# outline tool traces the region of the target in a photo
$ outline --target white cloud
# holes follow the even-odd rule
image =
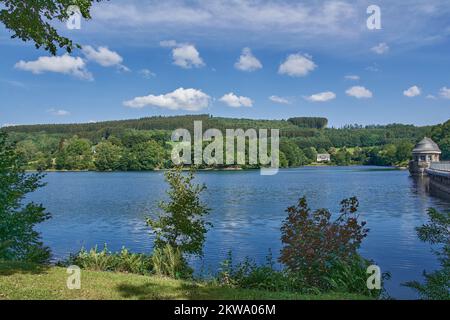
[[[351,80],[356,81],[360,80],[360,77],[357,75],[349,75],[345,76],[346,81],[347,80]]]
[[[156,74],[150,70],[148,69],[142,69],[139,71],[139,75],[140,73],[144,78],[149,79],[156,76]]]
[[[336,94],[330,91],[326,91],[328,92],[324,92],[312,95],[304,98],[307,100],[313,102],[324,102],[332,100],[336,98]]]
[[[371,48],[371,51],[375,53],[380,55],[384,54],[388,52],[390,48],[389,47],[385,42],[383,42]]]
[[[428,99],[436,100],[438,98],[434,95],[432,95],[430,94],[425,97]]]
[[[360,99],[363,98],[371,98],[373,97],[373,93],[369,90],[362,86],[355,86],[353,87],[348,89],[346,92],[347,95],[350,96]]]
[[[450,99],[450,88],[444,87],[440,89],[440,96],[445,99]]]
[[[222,97],[220,100],[221,101],[226,104],[230,107],[238,108],[241,107],[251,107],[253,106],[253,102],[250,98],[242,96],[238,96],[231,92]]]
[[[229,37],[230,31],[253,32],[259,37],[271,38],[277,40],[273,35],[279,33],[290,34],[302,39],[319,37],[325,35],[346,37],[359,34],[360,30],[355,27],[358,16],[359,8],[345,0],[331,1],[316,4],[291,2],[286,0],[276,1],[259,0],[247,1],[242,0],[232,1],[191,1],[187,0],[141,1],[134,0],[124,4],[106,3],[101,6],[93,6],[93,23],[105,25],[111,24],[113,28],[138,28],[148,33],[161,34],[175,30],[184,35],[207,35],[211,37],[224,35]],[[232,37],[236,40],[242,37]]]
[[[159,46],[173,48],[172,50],[173,64],[181,67],[187,69],[194,67],[203,67],[205,64],[200,56],[200,54],[194,45],[190,44],[182,43],[178,43],[173,40],[169,40],[165,41],[161,41]]]
[[[124,106],[132,108],[142,108],[148,106],[154,106],[171,110],[199,111],[208,107],[211,98],[200,90],[190,88],[190,89],[179,88],[174,91],[166,94],[158,95],[151,95],[139,97],[123,102]]]
[[[161,1],[151,0],[129,0],[125,1],[109,1],[92,7],[92,18],[88,32],[109,32],[118,41],[130,41],[130,37],[144,44],[149,45],[148,39],[173,38],[183,37],[196,41],[204,41],[222,47],[232,44],[236,46],[252,46],[258,42],[279,49],[293,50],[300,43],[307,44],[311,50],[318,48],[326,49],[333,47],[334,51],[349,55],[358,54],[361,48],[374,46],[365,26],[367,1],[342,0],[316,1],[270,0],[236,0],[232,1],[168,0]],[[447,40],[448,36],[448,18],[450,11],[448,0],[429,0],[393,1],[383,0],[378,4],[382,7],[383,23],[383,41],[387,43],[395,43],[397,47],[416,47]]]
[[[87,45],[88,46],[83,46],[82,51],[85,56],[87,60],[96,62],[97,63],[104,67],[109,67],[116,66],[119,70],[127,72],[131,70],[122,64],[123,59],[117,52],[109,50],[108,47],[101,46],[96,49],[91,46]]]
[[[407,97],[415,97],[420,95],[421,93],[421,89],[417,86],[413,86],[403,92],[403,94]]]
[[[263,67],[260,61],[252,54],[251,49],[247,47],[242,50],[242,53],[239,59],[235,64],[235,68],[244,71],[249,71],[249,72],[257,70],[262,68]]]
[[[82,58],[69,56],[70,55],[66,54],[61,56],[46,56],[40,57],[34,61],[24,61],[22,60],[15,64],[15,68],[26,71],[30,71],[34,74],[41,74],[46,72],[50,72],[66,74],[74,76],[81,79],[89,80],[93,80],[93,76],[86,68],[86,63]]]
[[[297,54],[292,54],[280,65],[278,73],[280,74],[284,74],[295,77],[302,77],[307,75],[318,66],[312,61],[311,57],[307,55]]]
[[[280,104],[289,104],[291,103],[288,99],[274,95],[272,96],[270,96],[269,99],[270,100],[273,102]]]
[[[69,111],[61,109],[56,109],[52,108],[52,109],[47,110],[47,112],[55,116],[69,116],[71,113]]]

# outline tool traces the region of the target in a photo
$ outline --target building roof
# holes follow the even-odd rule
[[[426,137],[418,143],[413,150],[413,153],[437,153],[441,154],[441,151],[439,147],[432,139]]]

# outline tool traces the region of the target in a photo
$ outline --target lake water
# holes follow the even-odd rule
[[[215,226],[208,233],[204,260],[194,262],[197,269],[207,273],[215,271],[230,249],[236,262],[248,256],[264,263],[270,248],[276,257],[281,247],[280,227],[286,215],[284,210],[305,194],[312,208],[328,208],[337,213],[341,199],[357,196],[360,201],[360,212],[371,230],[360,252],[367,258],[374,259],[384,272],[388,271],[393,275],[386,285],[389,294],[396,298],[417,298],[413,291],[400,285],[406,281],[422,279],[423,269],[430,271],[438,267],[437,259],[430,251],[430,246],[419,241],[414,228],[426,222],[426,208],[433,207],[442,210],[450,210],[450,202],[430,195],[422,183],[409,177],[408,172],[374,167],[315,167],[283,170],[276,176],[260,176],[259,171],[199,172],[196,181],[207,183],[208,189],[203,197],[212,210],[208,220]],[[113,252],[124,246],[136,252],[151,253],[152,239],[144,219],[157,209],[157,202],[166,196],[163,172],[135,173],[49,173],[45,178],[49,185],[30,196],[34,200],[42,203],[54,217],[39,227],[43,234],[44,242],[52,248],[55,259],[59,259],[77,251],[83,246],[88,248],[106,243]]]

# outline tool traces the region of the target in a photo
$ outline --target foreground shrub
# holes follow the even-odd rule
[[[418,236],[423,242],[427,242],[433,245],[438,245],[441,249],[435,252],[441,264],[441,269],[440,269],[431,273],[424,272],[425,281],[424,285],[416,281],[406,283],[405,285],[416,290],[423,299],[440,300],[450,300],[450,212],[442,213],[430,208],[428,212],[429,220],[428,224],[422,226],[417,229]]]
[[[267,259],[267,263],[263,265],[258,265],[252,260],[248,258],[235,266],[233,265],[231,253],[229,253],[228,258],[222,263],[220,271],[217,278],[219,284],[229,286],[245,289],[256,289],[277,292],[292,292],[304,294],[319,294],[329,292],[338,292],[359,294],[368,297],[379,297],[382,292],[381,290],[369,290],[366,284],[368,276],[366,272],[367,268],[371,263],[358,255],[354,255],[353,260],[346,263],[338,262],[331,266],[329,274],[322,274],[321,279],[322,287],[312,286],[299,272],[291,272],[286,269],[278,270],[274,267],[274,263],[271,254]],[[388,278],[389,274],[383,274],[384,279]]]
[[[152,261],[154,273],[161,276],[165,276],[173,278],[188,278],[192,276],[193,271],[187,264],[179,248],[174,248],[169,245],[167,245],[162,248],[155,248],[152,257]]]
[[[326,209],[321,209],[313,211],[309,208],[305,198],[301,198],[297,206],[287,208],[288,216],[281,229],[283,247],[279,261],[284,264],[290,274],[302,279],[308,288],[316,288],[321,291],[339,290],[357,293],[368,293],[366,284],[367,278],[366,270],[369,263],[360,257],[357,252],[363,239],[367,236],[369,229],[365,229],[366,222],[360,222],[357,213],[359,203],[356,198],[346,199],[341,202],[341,208],[339,216],[333,221],[331,212]]]
[[[129,273],[145,275],[151,274],[153,267],[151,257],[143,254],[136,254],[130,253],[125,247],[119,252],[115,253],[108,251],[106,244],[101,252],[96,247],[87,251],[83,248],[80,252],[70,257],[67,261],[63,262],[64,265],[76,265],[83,269],[98,271],[105,271]]]

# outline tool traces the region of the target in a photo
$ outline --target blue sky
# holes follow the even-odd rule
[[[374,3],[370,1],[271,1],[267,0],[201,1],[184,1],[180,0],[152,1],[113,0],[93,6],[93,21],[81,21],[81,30],[68,30],[64,24],[58,25],[58,30],[83,45],[83,50],[77,50],[70,57],[59,51],[58,57],[51,57],[44,50],[36,50],[33,45],[10,39],[8,31],[0,27],[1,62],[0,67],[0,124],[67,123],[136,118],[144,116],[207,113],[217,116],[280,119],[296,116],[324,116],[330,120],[330,125],[404,123],[421,125],[442,123],[450,118],[450,4],[446,0],[376,1],[381,10],[381,30],[369,30],[366,25],[368,6]]]

